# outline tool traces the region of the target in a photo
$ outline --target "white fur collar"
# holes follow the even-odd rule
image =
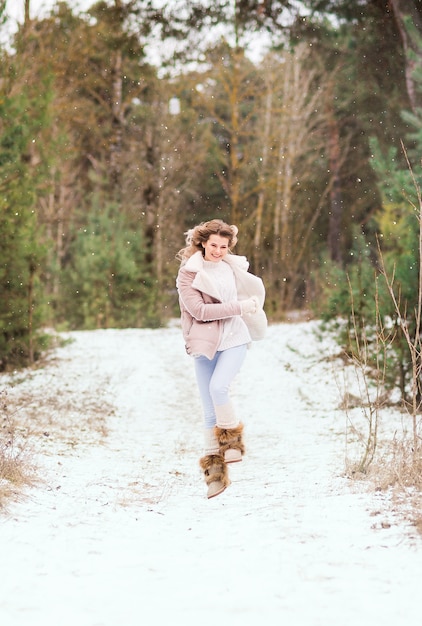
[[[219,300],[220,296],[216,285],[211,274],[204,269],[204,258],[200,250],[191,256],[186,262],[184,267],[187,271],[197,273],[192,283],[194,288]],[[246,257],[231,254],[227,254],[222,261],[228,263],[236,276],[247,272],[249,265]]]
[[[228,263],[235,272],[237,268],[238,270],[248,271],[249,264],[245,256],[234,255],[229,253],[224,257],[223,262]],[[201,252],[199,251],[191,256],[187,261],[184,266],[188,271],[193,272],[201,272],[204,268],[204,258]]]

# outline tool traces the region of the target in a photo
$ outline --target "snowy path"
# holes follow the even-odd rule
[[[120,626],[168,624],[237,625],[340,626],[415,626],[420,624],[419,589],[422,570],[422,544],[384,505],[384,495],[366,493],[365,486],[343,479],[343,419],[336,409],[340,396],[328,363],[319,361],[328,348],[315,339],[312,323],[271,326],[266,341],[254,345],[233,388],[233,400],[245,424],[247,452],[243,462],[230,468],[232,484],[221,496],[208,501],[198,464],[202,441],[201,418],[191,359],[184,355],[179,328],[73,333],[75,342],[57,351],[61,358],[26,384],[30,386],[65,382],[81,397],[100,388],[117,409],[108,422],[109,435],[103,443],[87,442],[73,447],[64,440],[46,441],[41,459],[46,483],[29,491],[29,498],[11,507],[9,516],[0,520],[0,623],[4,626]]]

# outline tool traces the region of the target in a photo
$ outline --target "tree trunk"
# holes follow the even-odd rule
[[[115,190],[119,189],[121,174],[121,159],[122,147],[123,125],[122,79],[122,53],[119,49],[115,51],[113,67],[112,66],[113,88],[112,113],[112,135],[110,149],[110,158],[111,180]]]
[[[241,183],[240,162],[240,148],[239,143],[240,129],[239,108],[240,104],[239,99],[239,81],[240,77],[239,60],[240,49],[236,48],[233,53],[233,75],[232,90],[230,94],[231,124],[230,149],[230,180],[231,220],[232,224],[237,224],[239,219],[240,187]]]
[[[265,198],[265,182],[267,165],[270,146],[270,135],[272,112],[273,91],[270,83],[267,88],[264,132],[262,150],[262,157],[258,185],[259,189],[255,223],[254,244],[254,271],[259,272],[261,264],[261,250],[262,228],[263,217]]]
[[[24,26],[26,26],[29,24],[30,20],[30,0],[25,0],[24,3]]]
[[[33,321],[34,299],[34,282],[36,267],[32,261],[30,261],[29,266],[28,293],[28,348],[29,352],[28,357],[30,365],[34,363],[34,326]]]
[[[328,247],[331,260],[337,263],[341,263],[342,259],[342,230],[343,204],[341,196],[340,167],[340,139],[338,123],[334,116],[334,111],[330,109],[328,122],[329,130],[328,144],[329,164],[332,183],[330,191],[330,208],[328,238]]]
[[[416,3],[412,0],[388,0],[393,13],[402,42],[403,48],[405,55],[405,74],[407,91],[412,111],[416,113],[417,109],[421,106],[422,97],[418,94],[415,83],[414,76],[415,67],[422,65],[422,51],[415,35],[422,36],[422,21],[421,16],[415,5]]]

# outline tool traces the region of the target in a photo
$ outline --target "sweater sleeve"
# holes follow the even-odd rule
[[[219,320],[229,318],[234,316],[241,315],[241,303],[236,300],[228,302],[219,302],[205,303],[203,294],[198,290],[192,287],[192,283],[195,277],[195,273],[189,272],[185,270],[181,270],[178,275],[177,282],[177,286],[179,297],[184,307],[194,319],[205,322]]]

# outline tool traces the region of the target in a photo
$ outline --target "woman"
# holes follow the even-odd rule
[[[216,218],[198,225],[186,233],[186,246],[177,254],[181,264],[176,281],[181,313],[182,330],[188,354],[194,357],[196,376],[204,413],[204,456],[199,460],[208,488],[208,498],[218,495],[229,485],[227,464],[240,461],[244,452],[243,427],[236,415],[229,396],[230,384],[238,372],[246,355],[247,346],[254,340],[263,338],[268,323],[263,309],[265,292],[262,280],[247,271],[249,265],[246,258],[232,254],[232,248],[236,245],[238,229]]]

